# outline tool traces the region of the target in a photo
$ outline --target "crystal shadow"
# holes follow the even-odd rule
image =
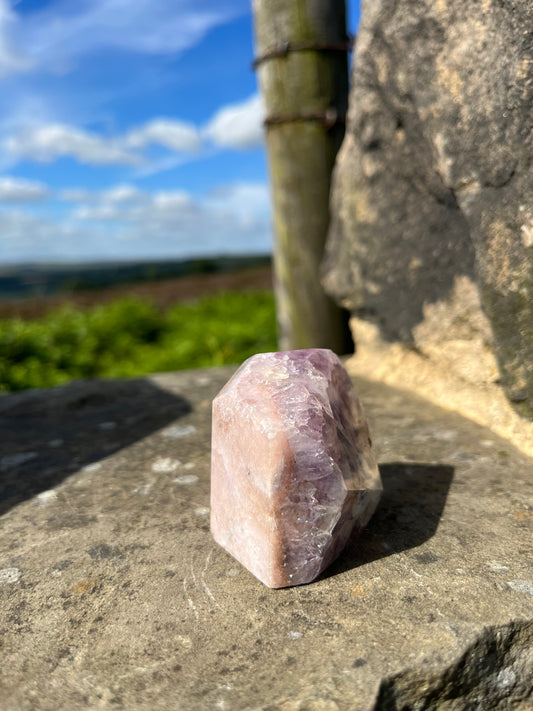
[[[379,465],[383,486],[383,494],[379,507],[365,530],[343,553],[322,577],[329,577],[402,551],[418,547],[434,535],[440,521],[454,474],[454,467],[443,464],[409,463],[392,462]],[[430,556],[430,552],[420,554]]]
[[[3,397],[0,402],[0,516],[24,500],[56,486],[73,473],[136,442],[191,411],[191,406],[185,398],[168,392],[146,378],[104,380],[97,379],[76,381],[48,390],[31,390]]]

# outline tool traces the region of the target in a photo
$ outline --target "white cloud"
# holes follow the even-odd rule
[[[84,188],[72,188],[59,191],[58,198],[64,202],[68,202],[90,204],[102,203],[109,204],[125,203],[137,201],[142,201],[146,199],[147,194],[135,186],[128,184],[119,184],[108,189],[99,191],[91,191]]]
[[[150,171],[152,164],[142,156],[140,150],[156,144],[172,152],[193,154],[198,152],[202,146],[198,131],[193,125],[166,119],[157,119],[134,129],[125,135],[105,137],[68,125],[56,123],[44,125],[29,125],[3,139],[3,146],[11,161],[4,159],[5,165],[9,165],[20,160],[31,160],[41,162],[50,162],[65,157],[70,157],[83,164],[94,165],[144,165],[148,172],[159,172],[156,170]],[[171,167],[182,160],[181,156],[170,156]],[[69,192],[66,200],[77,201],[76,193]]]
[[[266,187],[242,184],[221,189],[214,195],[198,198],[181,191],[172,191],[152,193],[145,192],[138,202],[110,202],[103,193],[93,193],[89,202],[79,205],[64,217],[53,218],[0,209],[0,261],[4,263],[18,263],[30,261],[62,261],[119,259],[184,258],[205,255],[251,253],[268,253],[271,248],[270,217],[259,195],[267,195]],[[258,202],[250,202],[248,206],[238,205],[237,199],[239,194],[243,196],[255,194]]]
[[[154,194],[153,199],[154,206],[160,211],[172,211],[190,209],[194,204],[192,197],[186,191],[162,191]]]
[[[57,249],[54,232],[46,218],[41,225],[20,214],[9,218],[0,211],[0,229],[8,233],[3,248],[11,244],[10,250],[4,254],[4,261],[22,261],[36,255],[42,259],[42,251],[47,246],[45,235],[49,235],[51,254],[46,258],[94,259],[96,254],[103,258],[181,258],[207,254],[264,253],[270,251],[270,212],[267,186],[257,183],[241,183],[222,187],[204,197],[196,197],[184,190],[147,192],[132,186],[120,185],[101,191],[79,193],[78,197],[85,198],[62,218],[58,220],[56,232],[60,235],[64,256]],[[68,193],[60,196],[69,199],[77,195]],[[19,241],[20,234],[24,234],[24,241]]]
[[[42,125],[29,125],[6,137],[3,142],[4,149],[11,158],[11,162],[19,160],[31,160],[41,162],[50,162],[65,157],[70,157],[83,164],[94,165],[137,165],[144,164],[150,167],[139,151],[146,149],[153,145],[158,145],[172,152],[193,154],[198,152],[202,146],[198,130],[191,124],[169,119],[156,119],[130,131],[125,135],[106,137],[76,127],[58,123]],[[77,200],[76,194],[70,193],[70,199]]]
[[[194,152],[199,150],[202,144],[197,130],[194,125],[170,119],[161,119],[155,119],[144,125],[130,132],[126,138],[126,143],[135,148],[143,148],[150,145],[159,145],[173,151],[182,152]]]
[[[186,191],[178,190],[147,192],[130,185],[119,185],[104,191],[97,191],[90,193],[79,191],[84,198],[72,214],[76,219],[89,220],[121,219],[127,222],[139,220],[147,225],[168,222],[173,224],[177,221],[192,217],[202,219],[207,216],[218,223],[215,232],[223,228],[224,221],[228,220],[233,224],[248,225],[270,219],[270,200],[268,187],[261,183],[238,183],[221,187],[202,198],[196,198]],[[72,196],[68,192],[66,196],[68,200]]]
[[[121,184],[102,192],[101,196],[104,201],[112,203],[122,203],[142,200],[144,197],[144,193],[135,186],[127,184]]]
[[[142,159],[134,153],[123,148],[116,139],[107,139],[86,131],[62,124],[52,124],[39,127],[29,128],[7,138],[4,142],[5,149],[14,156],[23,159],[30,159],[42,162],[48,162],[63,157],[72,157],[84,164],[101,165],[131,165],[138,164]]]
[[[202,131],[190,123],[168,118],[156,118],[130,130],[123,135],[103,136],[68,124],[56,122],[39,124],[27,122],[14,132],[8,133],[2,142],[5,153],[0,164],[5,171],[18,160],[31,160],[41,162],[50,162],[67,156],[85,165],[109,165],[140,166],[142,175],[146,176],[173,167],[200,154],[204,156],[215,148],[204,145],[202,139],[210,140],[217,148],[249,149],[261,146],[263,138],[262,122],[264,109],[261,97],[256,94],[243,102],[222,107],[213,117]],[[155,158],[149,150],[152,145],[166,149],[170,154]],[[11,123],[3,128],[0,123],[0,131],[11,128]]]
[[[14,13],[6,0],[0,0],[0,63],[3,57],[2,48],[5,44],[4,72],[13,72],[28,68],[31,61],[38,68],[56,71],[68,70],[78,58],[96,51],[108,49],[154,55],[175,54],[195,45],[214,27],[249,11],[246,0],[204,0],[200,3],[195,0],[80,0],[57,0],[48,4],[45,8],[21,16]],[[10,44],[2,43],[3,25],[11,24]]]
[[[263,141],[263,134],[264,104],[261,96],[255,94],[243,102],[229,105],[220,109],[209,122],[204,130],[204,134],[218,146],[226,148],[248,149],[261,146]]]
[[[155,239],[159,228],[164,224],[173,224],[177,221],[182,221],[200,213],[203,209],[188,192],[179,190],[171,191],[161,191],[150,193],[131,186],[124,185],[115,187],[108,190],[92,193],[86,201],[75,209],[71,216],[76,220],[87,221],[119,221],[126,225],[136,223],[150,234],[150,240]]]
[[[17,19],[15,14],[10,7],[8,0],[0,0],[0,78],[12,73],[29,70],[32,65],[31,59],[21,51],[17,49],[10,38],[10,31],[16,23]]]
[[[56,261],[75,260],[81,245],[90,245],[96,254],[105,255],[105,242],[98,244],[93,235],[78,227],[74,228],[68,225],[40,216],[30,215],[20,211],[8,211],[0,210],[0,260],[3,264],[33,261]]]
[[[73,216],[76,220],[115,221],[124,219],[124,213],[114,206],[109,204],[101,204],[103,205],[91,206],[85,206],[77,208],[74,212]]]
[[[242,224],[248,224],[253,220],[269,218],[271,211],[270,193],[268,187],[261,183],[238,183],[220,188],[208,197],[207,203],[210,208],[223,214],[229,214],[240,220]]]
[[[30,246],[38,235],[45,233],[47,237],[52,235],[52,230],[47,229],[49,226],[46,222],[18,210],[8,211],[0,210],[0,230],[2,234],[2,239],[0,242],[0,255],[4,257],[10,247],[24,251],[25,247]]]
[[[81,203],[72,214],[76,220],[119,221],[134,219],[140,214],[140,206],[149,199],[149,194],[144,192],[135,186],[127,184],[121,184],[105,190],[92,192],[81,190],[64,191],[60,196],[64,201]]]
[[[41,183],[6,176],[0,178],[0,202],[32,202],[44,199],[48,194],[48,190],[46,186]]]

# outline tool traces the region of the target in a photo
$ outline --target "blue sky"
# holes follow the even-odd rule
[[[265,253],[271,249],[271,227],[267,172],[262,133],[262,105],[250,63],[253,53],[251,0],[0,0],[0,263],[167,258],[234,253]],[[348,27],[353,32],[358,18],[358,2],[349,2]]]

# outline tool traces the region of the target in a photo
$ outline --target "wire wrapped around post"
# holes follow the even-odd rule
[[[262,63],[271,59],[285,57],[291,52],[313,51],[324,52],[336,52],[347,53],[353,50],[354,37],[347,37],[346,41],[335,44],[317,43],[299,43],[283,42],[253,59],[252,66],[254,70]]]

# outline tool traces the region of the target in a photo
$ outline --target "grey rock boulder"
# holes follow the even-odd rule
[[[324,267],[326,290],[358,316],[378,323],[386,339],[417,343],[412,331],[423,321],[425,306],[451,297],[459,278],[478,284],[482,307],[490,322],[502,383],[508,396],[522,414],[533,415],[533,101],[533,6],[529,0],[479,0],[467,3],[457,0],[413,3],[406,0],[364,0],[354,62],[347,134],[337,160],[332,197],[332,221]]]

